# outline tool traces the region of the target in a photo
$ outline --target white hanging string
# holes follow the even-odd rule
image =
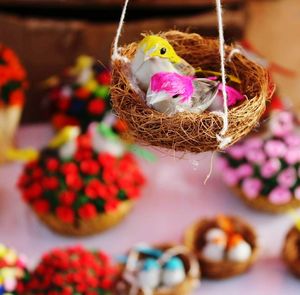
[[[118,27],[116,35],[114,42],[113,52],[112,59],[113,60],[118,59],[122,59],[122,56],[120,55],[118,50],[119,40],[121,36],[123,26],[129,1],[130,0],[125,0],[125,1],[122,12]]]
[[[220,143],[219,146],[221,149],[225,147],[232,140],[229,138],[225,138],[223,137],[226,133],[228,129],[228,109],[227,102],[226,83],[225,62],[225,42],[224,37],[223,18],[222,13],[223,15],[221,0],[216,0],[216,8],[218,21],[219,41],[219,51],[220,55],[221,71],[222,84],[223,106],[223,113],[218,112],[218,115],[222,117],[223,123],[223,127],[221,131],[220,130],[220,135],[217,135],[217,139],[218,139]]]

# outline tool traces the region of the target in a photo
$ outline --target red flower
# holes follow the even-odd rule
[[[91,139],[90,135],[86,134],[82,134],[84,135],[80,135],[77,139],[78,148],[81,149],[91,149]]]
[[[83,185],[83,181],[82,180],[78,175],[74,174],[70,174],[66,176],[66,183],[69,188],[73,190],[77,191],[81,189]]]
[[[99,196],[99,189],[103,186],[101,182],[97,179],[92,179],[88,184],[85,189],[85,193],[89,198],[93,199]]]
[[[75,95],[75,96],[79,98],[79,99],[83,99],[83,100],[87,99],[90,95],[90,91],[88,89],[81,87],[77,89],[76,88]]]
[[[42,181],[42,183],[43,187],[47,190],[54,190],[58,188],[59,184],[59,183],[58,179],[54,176],[48,176],[50,177],[45,177]]]
[[[118,200],[114,199],[115,200],[108,200],[104,207],[105,208],[105,212],[111,212],[115,210],[116,210],[120,203]]]
[[[88,112],[92,114],[93,115],[99,115],[103,113],[105,109],[105,104],[104,100],[100,99],[94,99],[90,101],[87,108],[88,108]]]
[[[97,211],[95,206],[92,204],[87,203],[80,208],[79,208],[78,212],[79,216],[83,219],[89,219],[95,217],[97,215]]]
[[[110,85],[111,83],[111,75],[109,71],[104,71],[100,73],[97,77],[98,82],[103,85]]]
[[[62,111],[66,111],[69,108],[70,104],[70,99],[68,99],[64,97],[62,97],[57,103],[58,109]]]
[[[43,191],[41,185],[38,183],[34,183],[28,188],[24,191],[24,198],[29,201],[30,200],[39,198],[42,194]]]
[[[76,164],[74,163],[66,163],[62,165],[61,168],[62,173],[66,175],[71,174],[77,174],[78,172],[78,168]]]
[[[98,160],[102,166],[111,168],[115,165],[116,161],[116,158],[112,155],[108,153],[102,153],[98,155]]]
[[[73,210],[69,207],[65,206],[61,206],[56,208],[56,214],[58,218],[64,222],[69,223],[73,223],[75,219],[75,216]]]
[[[38,200],[33,203],[33,207],[36,212],[40,214],[44,214],[48,212],[49,212],[50,206],[48,201],[44,200]]]
[[[76,198],[76,193],[71,191],[64,191],[60,193],[59,198],[61,204],[69,206],[73,204]]]
[[[88,175],[94,175],[98,173],[100,169],[99,164],[97,161],[93,160],[86,160],[82,162],[80,166],[82,172]]]
[[[59,166],[59,161],[55,158],[50,158],[46,161],[46,165],[47,169],[51,172],[53,172],[57,171],[57,170]]]

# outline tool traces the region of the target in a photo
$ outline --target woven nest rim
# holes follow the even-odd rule
[[[130,130],[130,134],[138,143],[179,151],[198,153],[208,151],[220,150],[219,142],[217,137],[223,126],[223,122],[220,117],[210,112],[206,112],[199,114],[184,112],[169,116],[153,109],[146,105],[143,93],[133,84],[128,62],[133,58],[138,44],[134,42],[119,49],[123,59],[113,59],[112,64],[112,82],[111,95],[113,108],[118,117],[126,122]],[[256,126],[266,107],[266,101],[271,95],[274,90],[266,70],[240,54],[236,54],[226,64],[226,72],[237,77],[242,81],[239,90],[247,96],[244,101],[229,110],[228,116],[229,122],[228,130],[224,136],[231,139],[231,145],[247,134]],[[196,68],[200,67],[205,69],[218,71],[220,62],[219,53],[219,44],[217,40],[209,38],[204,38],[197,34],[193,34],[176,31],[170,31],[158,34],[167,39],[179,55]],[[226,58],[233,48],[232,46],[226,46]]]

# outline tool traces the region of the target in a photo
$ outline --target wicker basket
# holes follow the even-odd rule
[[[228,217],[235,226],[237,230],[245,239],[252,247],[252,254],[249,260],[245,262],[234,262],[225,260],[221,262],[216,262],[208,260],[199,253],[197,249],[197,240],[199,236],[204,236],[206,230],[216,225],[216,221],[213,219],[203,219],[189,227],[186,232],[184,237],[185,245],[192,251],[197,255],[201,268],[203,276],[208,278],[215,279],[224,279],[235,276],[241,274],[245,272],[251,267],[255,260],[257,256],[258,248],[256,239],[256,235],[254,229],[249,225],[239,218],[235,217]]]
[[[244,203],[251,207],[252,208],[261,211],[270,213],[275,214],[285,213],[292,209],[294,209],[300,207],[300,201],[295,198],[294,198],[289,202],[285,204],[273,204],[269,202],[266,196],[260,196],[254,199],[250,199],[245,196],[245,195],[239,187],[233,187],[231,188],[235,195],[237,196],[244,201]]]
[[[183,282],[172,289],[163,289],[161,288],[154,291],[152,295],[188,295],[192,293],[194,289],[198,286],[201,275],[198,263],[197,264],[196,259],[193,254],[188,252],[187,248],[187,254],[180,254],[179,256],[182,260],[184,264],[186,270],[187,276]],[[116,287],[119,285],[117,284],[121,282],[125,285],[125,289],[121,291],[116,288],[113,292],[114,295],[128,295],[129,290],[131,286],[124,280],[122,276],[124,269],[124,265],[120,265],[120,275],[115,286]],[[155,248],[165,251],[172,248],[177,246],[167,244],[155,246]],[[137,295],[147,295],[143,291],[139,289]]]
[[[51,229],[56,232],[63,235],[72,236],[85,236],[95,234],[106,230],[116,225],[129,213],[132,208],[134,204],[132,201],[123,201],[116,210],[108,213],[99,214],[95,217],[89,220],[85,220],[77,219],[75,223],[70,224],[64,222],[59,219],[53,214],[48,214],[38,215],[39,219]]]
[[[289,268],[292,273],[298,277],[300,277],[300,234],[299,230],[295,227],[294,227],[289,230],[289,231],[286,237],[283,249],[282,254],[283,259]]]
[[[113,68],[113,86],[111,91],[113,107],[118,116],[127,123],[135,140],[141,143],[179,151],[194,152],[196,153],[220,149],[217,137],[223,126],[223,122],[221,118],[210,112],[199,114],[184,112],[169,116],[159,112],[147,106],[144,99],[145,94],[133,87],[131,75],[128,63],[120,59],[115,59],[112,64]],[[227,62],[226,69],[227,73],[236,76],[242,81],[239,90],[248,97],[243,102],[229,110],[229,127],[225,136],[231,138],[231,145],[250,132],[257,123],[264,112],[266,107],[266,102],[272,92],[268,74],[263,68],[248,60],[238,53],[233,57],[231,62]],[[206,39],[197,34],[190,34],[177,31],[169,31],[160,35],[169,41],[179,55],[196,68],[208,69],[218,71],[220,66],[219,49],[219,42],[213,39]],[[121,54],[131,60],[136,52],[137,43],[133,43],[122,48]],[[228,55],[233,48],[227,45],[226,54]]]

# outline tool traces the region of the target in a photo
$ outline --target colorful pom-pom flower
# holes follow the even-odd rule
[[[27,262],[26,257],[22,255],[18,255],[15,250],[9,248],[2,244],[0,244],[0,294],[11,294],[13,295],[24,294],[24,285],[29,278],[29,273],[26,266]]]
[[[135,200],[139,198],[145,181],[144,177],[135,158],[132,153],[127,152],[122,142],[117,138],[106,138],[98,132],[96,125],[90,127],[89,132],[79,135],[74,132],[75,136],[71,138],[57,148],[52,147],[42,150],[38,159],[27,164],[19,180],[19,187],[22,193],[23,200],[34,210],[43,222],[59,233],[70,235],[83,235],[92,234],[106,229],[118,223],[131,209]]]
[[[300,206],[300,134],[296,127],[295,118],[291,113],[285,111],[274,113],[269,124],[269,132],[263,135],[251,137],[236,145],[229,148],[226,153],[222,154],[219,163],[222,168],[224,181],[247,203],[254,208],[276,213],[284,211]]]
[[[91,122],[97,122],[101,121],[110,109],[110,90],[111,76],[110,71],[106,69],[96,60],[89,56],[79,56],[76,61],[75,65],[65,70],[60,77],[48,80],[48,89],[47,96],[49,97],[53,111],[52,123],[57,130],[69,125],[81,127],[85,131]]]
[[[116,268],[112,264],[109,257],[103,251],[89,251],[80,246],[63,249],[55,249],[44,255],[42,259],[36,268],[31,274],[30,280],[26,285],[26,290],[25,294],[37,295],[48,294],[66,295],[81,294],[108,295],[112,293],[110,292],[116,273]]]

